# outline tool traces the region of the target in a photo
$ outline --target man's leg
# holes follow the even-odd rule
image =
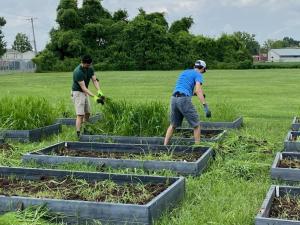
[[[78,138],[80,135],[80,131],[81,125],[83,121],[84,116],[82,115],[77,115],[76,120],[76,130]]]
[[[200,125],[195,127],[194,128],[194,134],[195,144],[200,144],[200,138],[201,132]]]
[[[85,113],[83,120],[83,124],[84,123],[88,121],[90,117],[90,113]]]
[[[169,142],[171,137],[172,137],[173,133],[175,129],[175,128],[172,124],[168,127],[164,141],[164,145],[168,145]]]

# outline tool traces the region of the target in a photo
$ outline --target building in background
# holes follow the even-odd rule
[[[21,71],[28,72],[34,72],[36,67],[32,60],[35,56],[35,53],[32,51],[30,51],[23,53],[17,51],[12,49],[7,49],[6,53],[1,57],[0,62],[0,72],[10,71],[14,71],[23,72]]]
[[[300,62],[300,48],[285,48],[283,49],[270,49],[268,53],[268,61],[271,62]]]

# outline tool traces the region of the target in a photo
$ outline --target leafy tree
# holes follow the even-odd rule
[[[172,23],[172,24],[169,31],[171,33],[177,33],[181,31],[184,31],[189,32],[189,30],[193,24],[194,22],[192,18],[190,17],[184,17],[180,20],[178,20]]]
[[[105,9],[102,7],[101,2],[103,0],[83,0],[83,4],[81,9],[79,11],[81,19],[83,24],[92,23],[97,23],[102,18],[112,18],[111,14]]]
[[[289,37],[284,37],[283,40],[284,46],[287,47],[299,47],[300,45],[300,41],[294,40],[293,38]]]
[[[22,33],[18,33],[15,38],[15,40],[12,46],[12,49],[16,50],[22,53],[29,51],[32,51],[33,49],[28,37],[27,36],[27,35]]]
[[[0,58],[6,51],[6,44],[3,39],[4,37],[3,33],[2,32],[1,27],[2,27],[6,24],[6,20],[2,17],[0,17]]]
[[[56,21],[60,26],[61,28],[66,30],[69,29],[79,28],[81,25],[80,17],[79,17],[77,5],[77,0],[60,0],[60,3],[57,9],[57,17]]]
[[[233,34],[243,45],[250,53],[251,55],[255,55],[259,54],[260,46],[260,45],[255,39],[255,34],[250,34],[246,32],[242,32],[238,31],[239,32],[234,32]]]
[[[113,16],[113,20],[116,21],[123,21],[128,22],[128,12],[125,10],[121,10],[121,9],[119,10],[115,12],[114,12]]]

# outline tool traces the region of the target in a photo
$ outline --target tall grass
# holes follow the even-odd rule
[[[135,136],[160,136],[164,134],[169,122],[168,119],[168,108],[163,104],[159,102],[155,101],[148,102],[142,103],[132,103],[122,100],[120,101],[108,101],[106,105],[104,106],[102,111],[103,119],[94,125],[90,124],[86,126],[86,131],[92,134],[110,134],[114,135]]]
[[[224,100],[225,101],[219,101],[214,104],[209,105],[209,107],[212,113],[212,117],[210,118],[206,118],[203,111],[202,106],[199,107],[198,110],[200,113],[200,120],[203,121],[221,121],[226,122],[224,121],[231,122],[238,118],[240,110],[240,106],[228,101]]]
[[[24,130],[37,128],[53,124],[56,117],[56,111],[45,98],[39,97],[4,97],[0,99],[1,104],[0,105],[0,129],[7,129]]]

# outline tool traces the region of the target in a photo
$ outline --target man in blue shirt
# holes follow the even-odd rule
[[[200,123],[198,114],[192,102],[192,97],[195,93],[203,105],[207,117],[211,117],[211,113],[206,103],[204,95],[201,87],[204,80],[203,75],[206,71],[206,63],[202,60],[197,60],[194,65],[194,69],[189,69],[182,72],[179,76],[174,90],[171,99],[170,125],[167,130],[164,142],[164,145],[167,145],[176,127],[182,126],[181,125],[183,118],[186,118],[190,126],[194,128],[194,134],[195,144],[200,144]]]

